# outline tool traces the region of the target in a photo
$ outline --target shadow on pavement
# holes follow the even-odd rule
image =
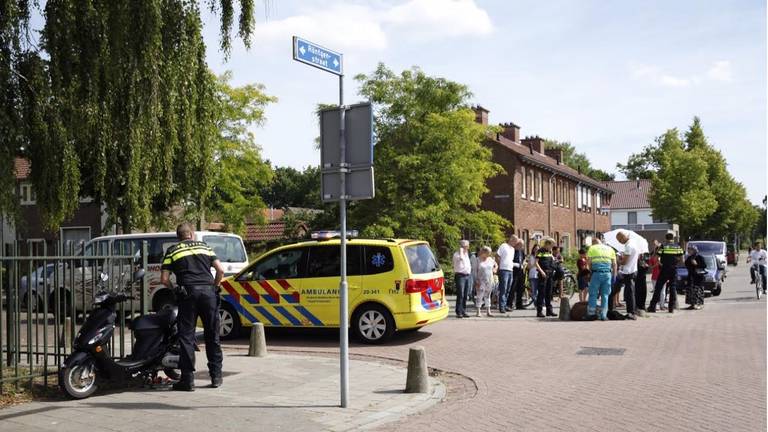
[[[282,328],[265,328],[265,335],[268,346],[281,347],[304,348],[338,348],[339,344],[339,333],[338,329],[304,329]],[[396,333],[389,341],[380,345],[385,346],[398,346],[409,345],[423,340],[431,336],[431,332],[422,330],[418,331],[405,331]],[[240,346],[247,347],[249,343],[248,337],[245,335],[236,339],[229,340],[221,342],[225,346]],[[354,338],[350,337],[350,346],[367,346],[355,341]]]

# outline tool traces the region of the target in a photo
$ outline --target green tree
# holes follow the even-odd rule
[[[610,173],[593,167],[587,156],[582,152],[577,152],[576,148],[569,142],[562,142],[555,140],[546,139],[545,142],[545,148],[550,149],[560,149],[563,153],[563,163],[571,168],[579,170],[584,174],[598,181],[607,181],[614,180],[615,176]]]
[[[213,150],[216,134],[214,117],[216,82],[206,66],[198,2],[181,0],[113,1],[48,0],[42,12],[44,20],[39,47],[28,41],[30,8],[37,2],[0,0],[0,85],[3,90],[0,124],[1,186],[13,182],[12,156],[29,157],[32,165],[31,177],[46,226],[52,229],[73,213],[81,196],[91,196],[105,205],[112,221],[120,223],[124,230],[148,225],[153,213],[182,202],[202,213],[211,190]],[[237,31],[248,46],[253,26],[253,0],[207,0],[202,3],[221,13],[221,45],[227,52],[236,2],[241,10]],[[0,186],[0,210],[12,207],[16,199]]]
[[[617,163],[617,169],[629,179],[650,179],[653,173],[659,169],[657,147],[653,145],[646,145],[641,152],[632,154],[629,157],[626,164]]]
[[[657,143],[660,150],[659,165],[659,170],[652,175],[652,189],[649,195],[649,200],[655,217],[668,222],[679,224],[684,237],[700,232],[705,222],[717,204],[716,198],[710,189],[707,180],[707,164],[699,150],[687,151],[677,129],[671,129],[657,139]]]
[[[264,201],[272,207],[276,208],[295,207],[319,209],[323,207],[320,197],[320,171],[318,166],[308,166],[302,171],[289,167],[275,167],[273,180],[265,190],[263,196]]]
[[[377,114],[375,120],[377,139],[375,150],[376,172],[376,199],[356,202],[351,208],[352,226],[364,227],[363,236],[419,238],[429,240],[445,256],[464,231],[472,230],[480,237],[491,238],[495,244],[503,239],[503,228],[510,223],[493,212],[478,210],[482,195],[487,191],[486,180],[503,172],[502,168],[491,161],[491,152],[482,143],[491,130],[475,122],[475,115],[468,105],[470,94],[467,86],[441,78],[430,77],[418,68],[406,70],[398,75],[381,63],[372,74],[356,76],[361,85],[360,94],[374,103]]]
[[[747,198],[744,186],[735,180],[728,171],[725,159],[719,151],[709,144],[698,117],[694,117],[693,122],[682,139],[675,128],[657,139],[656,145],[647,147],[634,161],[645,160],[633,167],[658,167],[657,171],[649,171],[652,180],[651,203],[655,216],[673,223],[679,223],[685,238],[726,239],[736,234],[747,235],[752,231],[758,217]]]
[[[272,169],[261,157],[261,152],[249,127],[262,125],[265,120],[264,109],[268,103],[275,102],[276,98],[266,95],[261,85],[247,85],[233,88],[229,83],[232,75],[228,73],[218,78],[218,105],[216,127],[218,134],[214,155],[213,189],[209,203],[210,211],[224,222],[229,231],[242,233],[247,218],[257,221],[263,221],[263,211],[265,204],[260,196],[272,179]]]

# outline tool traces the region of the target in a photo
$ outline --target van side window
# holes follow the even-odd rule
[[[394,268],[393,256],[389,248],[380,246],[365,246],[365,250],[363,274],[370,275],[385,273],[393,270]]]
[[[172,237],[168,237],[166,238],[160,238],[146,239],[148,242],[148,264],[160,264],[164,257],[165,253],[169,247],[179,242],[177,239]]]
[[[289,279],[302,277],[305,272],[306,260],[306,248],[297,248],[276,252],[260,260],[249,267],[238,279],[240,281],[259,280]]]
[[[307,277],[340,277],[340,246],[317,246],[311,247],[309,252]],[[361,246],[347,246],[347,274],[350,276],[357,276],[361,274],[360,270]]]

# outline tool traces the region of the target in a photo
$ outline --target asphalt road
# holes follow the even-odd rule
[[[429,366],[462,375],[470,385],[449,385],[447,399],[438,406],[381,430],[415,431],[516,430],[592,431],[597,430],[626,431],[766,431],[766,300],[756,300],[754,286],[749,284],[746,265],[731,267],[721,297],[708,297],[702,311],[661,312],[633,321],[585,322],[562,322],[555,319],[540,320],[533,317],[531,311],[515,312],[505,317],[458,319],[451,318],[416,332],[397,335],[393,341],[381,346],[351,345],[352,355],[407,359],[408,346],[419,345],[426,347]],[[269,348],[276,351],[338,353],[337,331],[299,331],[282,329],[267,332]],[[241,340],[228,343],[230,347],[242,347],[248,341]]]

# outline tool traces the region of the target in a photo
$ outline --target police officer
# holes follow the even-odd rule
[[[204,242],[194,241],[194,229],[188,222],[177,226],[177,237],[180,242],[167,250],[162,264],[161,283],[173,290],[173,286],[169,279],[170,272],[175,273],[179,307],[178,326],[179,338],[181,349],[179,361],[181,372],[181,380],[173,385],[173,390],[194,391],[195,349],[195,328],[198,316],[202,320],[207,358],[212,387],[219,387],[222,383],[222,363],[223,357],[219,340],[220,321],[219,312],[220,301],[219,286],[224,274],[223,267],[212,249]],[[211,273],[212,266],[216,271],[215,281]]]
[[[543,244],[536,255],[536,263],[540,284],[536,301],[537,317],[546,317],[542,312],[542,306],[546,305],[546,316],[558,316],[553,311],[551,300],[554,281],[553,282],[556,264],[552,251],[555,241],[548,237],[544,239]]]
[[[647,312],[651,313],[656,312],[656,306],[660,300],[660,292],[668,281],[670,283],[669,294],[669,312],[673,313],[676,305],[677,299],[676,287],[677,283],[677,265],[681,262],[683,255],[683,250],[680,245],[674,242],[674,235],[670,233],[666,234],[666,242],[659,247],[655,253],[659,258],[661,268],[660,273],[654,288],[654,293]]]

